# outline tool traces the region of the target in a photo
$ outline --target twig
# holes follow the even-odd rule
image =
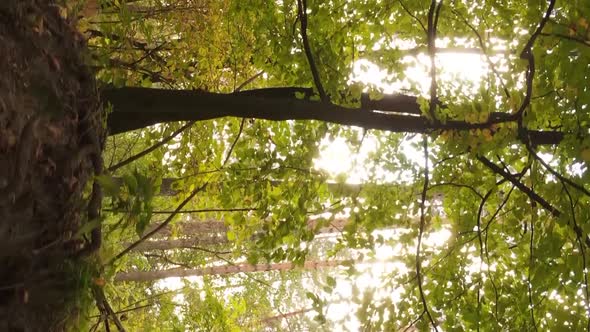
[[[554,37],[571,41],[578,43],[587,47],[590,47],[590,41],[581,39],[574,37],[562,34],[555,33],[549,34],[551,33],[541,33],[538,35],[543,36],[550,37]]]
[[[313,77],[314,83],[318,91],[318,93],[322,102],[327,103],[330,101],[322,85],[318,69],[314,60],[307,34],[307,23],[308,25],[307,17],[307,0],[297,0],[298,12],[298,17],[300,21],[301,29],[301,35],[304,49],[310,68]]]
[[[549,0],[549,5],[544,16],[540,22],[539,25],[533,34],[532,34],[520,55],[521,58],[526,58],[527,54],[531,54],[531,50],[534,43],[536,39],[541,33],[545,25],[549,20],[554,7],[556,3],[556,0]]]
[[[436,65],[435,61],[436,57],[436,42],[437,26],[438,20],[442,6],[442,0],[437,5],[437,0],[431,0],[431,3],[428,14],[428,29],[427,34],[428,52],[431,64],[430,72],[431,82],[430,90],[429,113],[434,123],[438,122],[435,112],[438,103],[437,94]]]
[[[554,207],[548,202],[531,189],[527,187],[512,175],[507,172],[492,162],[488,159],[482,156],[477,156],[477,159],[481,162],[487,167],[491,169],[494,173],[499,175],[509,181],[520,190],[524,193],[530,198],[540,204],[543,208],[549,212],[555,217],[559,217],[562,213],[558,209]]]
[[[173,139],[181,133],[193,125],[196,121],[189,121],[183,126],[177,130],[167,137],[163,139],[149,148],[135,155],[128,158],[107,169],[107,171],[111,173],[120,168],[127,165],[136,160],[148,154],[167,143]]]
[[[424,183],[422,192],[421,196],[420,211],[420,223],[418,241],[416,249],[416,274],[420,296],[425,312],[431,324],[435,331],[438,331],[437,325],[432,316],[428,308],[425,296],[422,285],[421,262],[420,254],[422,241],[425,225],[425,206],[426,196],[428,188],[429,177],[428,158],[428,136],[424,135],[424,140],[423,144],[424,152],[425,163],[424,174]]]
[[[493,192],[493,190],[489,190],[482,198],[478,209],[477,218],[477,236],[479,244],[480,250],[479,278],[478,284],[479,286],[477,292],[477,317],[478,315],[477,324],[477,331],[481,330],[480,329],[481,313],[481,291],[483,276],[482,271],[483,267],[484,251],[484,242],[482,237],[482,233],[481,220],[484,207],[486,202],[489,198]]]
[[[519,127],[521,127],[522,121],[522,116],[525,110],[529,105],[531,100],[532,92],[533,80],[535,72],[535,63],[532,51],[532,47],[537,37],[540,35],[543,28],[549,19],[557,0],[550,0],[550,2],[546,12],[535,31],[528,40],[520,55],[520,58],[528,61],[528,67],[526,75],[526,90],[525,97],[519,109],[513,116],[514,119],[518,119],[519,123]]]
[[[158,258],[169,264],[179,266],[188,269],[192,267],[190,265],[174,261],[166,256],[167,255],[153,254],[148,254],[146,253],[142,255],[147,258],[153,257],[151,258]]]
[[[451,186],[461,188],[466,188],[473,192],[476,195],[481,199],[485,198],[473,187],[465,184],[456,183],[452,182],[444,182],[442,183],[438,183],[430,186],[429,189],[432,189],[436,187],[443,186]]]
[[[497,70],[489,55],[483,39],[475,27],[470,23],[459,13],[454,9],[451,11],[464,22],[463,23],[469,27],[476,36],[480,45],[481,51],[489,65],[492,71],[499,81],[507,98],[511,97],[510,93],[503,80],[500,74]]]
[[[565,177],[555,170],[541,158],[537,154],[531,144],[527,142],[526,147],[530,154],[553,175],[561,181],[568,184],[574,188],[584,193],[585,195],[590,196],[590,191],[581,185],[576,183],[568,178]]]
[[[238,92],[240,91],[246,86],[252,82],[257,78],[264,74],[264,71],[261,71],[259,72],[242,83],[234,90],[234,92]]]
[[[534,223],[537,215],[535,206],[537,206],[533,200],[531,217],[530,224],[530,231],[529,254],[529,265],[527,273],[527,282],[530,317],[533,326],[535,331],[538,331],[538,329],[535,318],[534,312],[533,289],[532,290],[531,270],[533,269],[534,261],[534,230],[535,232]]]
[[[426,35],[428,32],[428,30],[427,29],[419,18],[410,11],[405,5],[402,0],[398,0],[400,4],[406,13],[411,17],[418,22],[421,27]]]
[[[160,224],[152,230],[130,245],[110,260],[104,265],[112,265],[116,261],[131,251],[140,244],[151,237],[162,229],[166,227],[190,200],[196,196],[196,194],[205,189],[208,183],[206,183],[201,186],[197,188],[184,200],[180,203],[173,213],[168,216],[165,221]]]
[[[403,331],[404,332],[406,332],[410,330],[418,321],[422,319],[422,318],[425,313],[424,310],[420,315],[407,326]]]
[[[181,213],[198,213],[219,212],[242,212],[255,211],[258,209],[256,208],[210,208],[208,209],[206,208],[204,209],[185,210],[176,212],[177,211],[169,211],[163,210],[157,211],[153,211],[152,214],[160,214]]]
[[[226,165],[243,131],[244,126],[246,119],[247,118],[242,118],[240,125],[239,130],[229,150],[223,163],[222,164],[222,168]]]
[[[105,328],[107,328],[109,317],[112,319],[119,332],[125,332],[125,329],[118,317],[106,299],[103,289],[95,285],[92,289],[98,307],[100,311],[106,312],[107,316],[105,319]]]
[[[562,212],[553,206],[543,198],[531,189],[527,187],[512,175],[507,172],[503,169],[496,165],[486,158],[482,156],[477,156],[477,159],[490,169],[495,173],[501,176],[509,181],[516,187],[534,201],[538,203],[554,217],[559,218],[562,214]],[[573,229],[576,235],[584,239],[583,231],[577,224],[573,224]],[[590,238],[586,236],[584,240],[586,246],[590,247]]]
[[[175,213],[179,214],[192,213],[197,213],[220,212],[241,212],[254,211],[258,208],[206,208],[202,209],[185,210],[176,212],[175,210],[162,210],[152,211],[152,214],[168,214]],[[104,211],[109,212],[114,212],[127,213],[132,212],[129,210],[104,209]]]
[[[590,291],[588,288],[588,275],[587,268],[586,255],[582,240],[580,236],[576,236],[576,237],[582,258],[582,272],[584,277],[585,291],[585,302],[587,317],[587,331],[590,331]],[[577,228],[577,222],[575,214],[575,209],[572,197],[564,182],[562,180],[562,185],[568,197],[570,204],[570,209],[573,223]]]
[[[220,255],[225,255],[233,253],[230,251],[217,251],[201,247],[193,246],[186,248],[189,249],[196,250],[206,252],[212,254],[217,257],[218,257],[219,259]]]

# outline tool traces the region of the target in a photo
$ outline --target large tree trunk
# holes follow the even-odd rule
[[[463,130],[492,128],[493,124],[505,121],[510,115],[505,113],[486,122],[472,124],[461,121],[448,121],[444,123],[433,123],[422,116],[419,106],[414,97],[401,95],[388,96],[382,104],[376,103],[357,109],[348,108],[322,102],[295,98],[295,92],[300,92],[301,88],[286,88],[253,90],[229,94],[222,94],[193,90],[172,90],[126,87],[117,89],[110,89],[103,91],[103,100],[113,105],[113,110],[108,119],[108,127],[111,135],[142,128],[153,124],[178,121],[197,121],[228,117],[253,118],[277,121],[292,120],[316,120],[350,126],[395,132],[426,133],[435,130]],[[526,130],[520,133],[520,140],[528,139],[533,144],[558,144],[563,136],[562,132]],[[381,109],[375,110],[376,105]]]
[[[246,263],[240,264],[208,267],[196,269],[174,268],[173,269],[150,271],[134,271],[118,273],[115,277],[115,282],[125,281],[140,282],[153,281],[166,278],[175,277],[203,276],[208,275],[226,275],[240,273],[265,272],[272,271],[285,271],[295,269],[297,266],[293,263],[287,262],[285,263],[263,264],[257,264],[255,265]],[[341,266],[351,263],[351,260],[337,260],[333,261],[311,261],[305,262],[302,268],[306,270],[312,270],[321,268]]]
[[[72,23],[64,20],[59,6],[53,0],[0,0],[0,261],[0,331],[65,331],[79,317],[78,296],[86,284],[79,279],[88,272],[88,265],[77,258],[96,250],[101,241],[98,227],[90,233],[92,241],[87,246],[71,234],[82,233],[89,223],[99,219],[101,197],[99,185],[94,184],[90,195],[87,184],[102,172],[103,118],[93,73],[87,68],[84,43]]]

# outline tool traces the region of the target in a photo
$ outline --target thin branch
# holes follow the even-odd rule
[[[226,165],[229,160],[234,149],[243,131],[244,126],[246,119],[247,118],[242,118],[238,132],[229,150],[223,163],[222,164],[222,168]]]
[[[120,156],[123,158],[127,158],[128,155],[137,144],[138,143],[141,136],[139,132],[135,132],[135,138],[132,144],[128,144],[126,148],[124,153]],[[113,155],[109,164],[109,168],[113,166],[114,160],[114,150]],[[113,143],[114,141],[116,136],[112,136],[113,138]]]
[[[169,214],[174,213],[178,214],[183,213],[181,214],[190,213],[198,213],[221,212],[240,212],[255,211],[259,208],[206,208],[202,209],[198,209],[178,211],[178,212],[174,210],[174,211],[165,210],[153,211],[152,214]]]
[[[131,251],[140,244],[151,237],[162,229],[166,227],[190,200],[196,196],[196,194],[205,189],[207,185],[207,182],[201,186],[195,189],[185,200],[181,202],[172,214],[163,222],[152,230],[130,245],[110,260],[108,262],[106,265],[112,265],[116,261]]]
[[[482,269],[483,271],[484,249],[484,242],[482,237],[482,233],[481,220],[485,204],[493,192],[493,190],[489,190],[482,199],[480,203],[477,215],[477,236],[479,244],[480,250],[479,278],[478,284],[479,286],[477,292],[477,317],[478,315],[477,324],[477,331],[481,330],[480,329],[481,313],[481,292],[483,276]]]
[[[431,64],[430,71],[431,83],[430,90],[429,113],[433,122],[437,123],[438,121],[435,113],[438,102],[437,93],[436,66],[435,60],[436,58],[436,45],[437,25],[442,5],[442,0],[437,5],[437,0],[431,0],[431,3],[428,14],[428,29],[427,34],[428,52]]]
[[[408,9],[405,5],[402,0],[398,0],[400,4],[406,13],[411,17],[418,22],[421,27],[426,34],[429,32],[421,20]]]
[[[481,199],[485,198],[473,187],[465,184],[456,183],[452,182],[443,182],[445,183],[440,183],[434,184],[429,187],[429,189],[432,189],[436,187],[443,186],[451,186],[461,188],[466,188],[473,192],[476,195]]]
[[[321,101],[327,103],[330,101],[322,85],[318,69],[315,62],[311,49],[308,38],[307,31],[308,18],[307,13],[307,0],[297,0],[298,16],[300,21],[301,29],[301,35],[304,49],[310,68],[313,77],[314,83],[318,91]]]
[[[527,187],[521,182],[517,179],[511,174],[507,172],[503,169],[496,165],[486,158],[482,156],[477,156],[477,159],[481,162],[487,167],[491,169],[494,173],[501,176],[512,183],[516,187],[534,201],[538,203],[554,217],[558,218],[562,215],[561,211],[554,207],[542,197],[535,192],[531,189]],[[584,242],[590,248],[590,237],[584,237],[584,233],[582,229],[576,223],[573,226],[574,233],[581,238],[585,238]]]
[[[421,320],[425,313],[425,311],[423,311],[420,315],[407,326],[403,331],[404,332],[406,332],[410,330],[417,322]]]
[[[590,47],[590,40],[585,40],[571,36],[555,33],[541,33],[538,35],[548,37],[553,37],[575,42],[587,47]]]
[[[487,246],[487,239],[488,229],[491,225],[491,224],[504,206],[507,204],[509,198],[515,187],[514,185],[513,185],[510,190],[506,195],[506,196],[494,213],[490,218],[486,224],[482,231],[486,233],[486,238],[485,240],[486,244],[486,248]],[[488,261],[489,261],[489,256],[487,257]]]
[[[461,15],[456,10],[452,9],[452,12],[463,21],[463,23],[468,26],[476,36],[478,40],[481,49],[481,53],[483,54],[491,69],[494,74],[499,80],[505,94],[507,98],[511,97],[510,93],[503,80],[500,74],[497,70],[489,55],[483,39],[475,27],[470,23],[469,23],[467,19]]]
[[[265,73],[263,72],[265,71],[261,71],[259,72],[242,83],[234,90],[234,92],[238,92],[240,91],[246,86]]]
[[[106,299],[103,289],[97,286],[92,287],[92,288],[95,299],[98,307],[100,311],[105,313],[106,317],[104,318],[105,324],[105,329],[109,329],[108,325],[109,317],[112,319],[119,332],[124,332],[126,331],[124,327],[116,314]]]
[[[526,147],[530,154],[546,169],[553,175],[561,181],[568,184],[574,188],[584,193],[585,195],[590,196],[590,191],[581,185],[576,183],[572,180],[562,175],[551,167],[551,166],[538,156],[536,152],[530,143],[526,143]]]
[[[205,209],[181,210],[183,211],[169,210],[160,210],[152,211],[152,214],[171,214],[175,213],[177,214],[198,213],[221,212],[240,212],[255,211],[259,208],[203,208]],[[128,213],[132,211],[128,210],[107,209],[102,210],[106,212],[123,213]]]
[[[590,291],[588,287],[588,275],[587,268],[586,255],[582,240],[580,236],[576,236],[576,240],[582,256],[582,272],[584,277],[585,291],[585,301],[587,317],[587,331],[590,331]],[[572,197],[563,180],[562,181],[562,185],[568,197],[570,204],[570,209],[573,222],[576,228],[578,226],[575,214],[575,208]]]
[[[549,212],[555,217],[559,217],[562,213],[558,209],[554,207],[548,202],[531,189],[527,187],[522,183],[514,176],[492,162],[488,159],[480,155],[476,158],[494,172],[510,182],[534,201],[540,204],[543,208]]]
[[[108,172],[112,173],[118,169],[129,164],[138,159],[148,154],[164,145],[173,139],[181,133],[192,126],[196,121],[189,121],[183,126],[177,130],[167,137],[163,139],[149,148],[137,154],[126,159],[107,169]]]
[[[531,100],[532,92],[533,80],[535,72],[535,63],[532,51],[532,47],[536,39],[540,34],[543,28],[549,19],[557,0],[550,0],[550,2],[546,12],[535,31],[531,36],[527,42],[520,55],[520,58],[528,61],[528,67],[526,75],[526,91],[524,99],[519,109],[513,116],[513,118],[518,119],[520,128],[522,124],[522,116],[525,110],[529,105]]]
[[[534,313],[534,309],[533,292],[531,278],[531,270],[533,269],[534,261],[534,232],[535,230],[534,225],[534,221],[537,215],[534,202],[533,200],[533,205],[532,209],[530,225],[530,231],[529,254],[529,265],[527,273],[527,282],[530,317],[533,326],[535,331],[538,331]]]
[[[420,211],[420,223],[418,241],[416,249],[416,274],[420,296],[424,310],[431,324],[435,331],[438,331],[437,325],[429,311],[422,285],[421,262],[420,254],[425,225],[425,208],[426,196],[428,188],[429,177],[428,156],[428,135],[423,135],[424,142],[423,143],[425,164],[424,171],[424,183],[421,196]]]
[[[233,252],[229,251],[217,251],[201,247],[193,246],[186,248],[189,249],[196,250],[206,252],[211,254],[215,256],[220,259],[221,259],[220,256],[223,255],[231,254]]]
[[[544,16],[540,22],[536,30],[531,36],[522,51],[520,57],[524,59],[526,58],[527,54],[531,54],[531,50],[534,43],[536,39],[542,32],[542,30],[547,22],[549,21],[551,14],[556,3],[556,0],[549,0],[549,5]]]
[[[144,253],[143,256],[147,258],[151,258],[150,257],[154,258],[158,258],[169,264],[178,266],[183,267],[187,269],[191,268],[191,266],[187,264],[183,263],[177,262],[169,258],[165,255],[156,254],[152,254]]]

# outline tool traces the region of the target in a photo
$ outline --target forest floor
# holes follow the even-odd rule
[[[0,331],[69,331],[93,302],[88,287],[93,283],[94,265],[87,257],[80,257],[88,253],[85,236],[98,221],[100,194],[92,186],[93,175],[101,171],[100,153],[104,136],[104,124],[93,75],[86,66],[84,41],[72,24],[63,19],[60,7],[47,0],[0,0]]]

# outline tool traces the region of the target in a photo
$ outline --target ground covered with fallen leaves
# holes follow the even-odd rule
[[[63,17],[58,6],[47,0],[1,0],[0,5],[0,331],[60,331],[70,327],[82,306],[79,293],[86,289],[90,273],[85,270],[83,257],[98,244],[85,235],[98,218],[99,190],[92,183],[93,175],[101,172],[100,152],[104,135],[102,117],[93,75],[84,64],[84,41],[70,22]]]

